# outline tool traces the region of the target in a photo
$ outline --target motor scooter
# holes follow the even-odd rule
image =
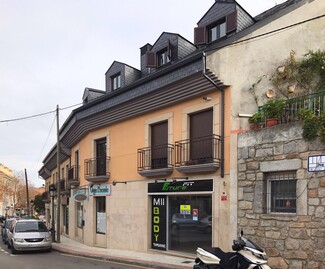
[[[196,252],[197,256],[193,269],[271,269],[267,263],[267,256],[264,250],[252,241],[248,239],[244,238],[242,231],[238,240],[233,240],[232,248],[235,252],[225,252],[218,248],[212,248],[208,250],[199,247]]]

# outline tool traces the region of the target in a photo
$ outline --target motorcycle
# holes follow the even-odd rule
[[[218,248],[213,248],[208,251],[203,249],[199,247],[196,252],[197,256],[193,269],[271,269],[267,264],[267,256],[264,250],[252,241],[248,239],[244,238],[242,231],[238,240],[233,240],[232,249],[236,252],[225,252]]]

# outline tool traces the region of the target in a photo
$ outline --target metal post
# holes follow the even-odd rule
[[[51,196],[52,200],[52,208],[51,223],[51,228],[52,242],[55,242],[55,228],[54,213],[54,195]]]
[[[27,171],[25,168],[25,173],[26,189],[27,205],[27,213],[29,219],[30,216],[30,206],[29,195],[28,184]]]
[[[56,113],[57,121],[57,243],[60,243],[60,214],[61,200],[60,187],[61,189],[60,182],[60,148],[59,129],[59,106],[57,105]]]

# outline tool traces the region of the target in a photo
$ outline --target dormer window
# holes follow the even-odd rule
[[[151,68],[155,68],[160,67],[170,62],[171,60],[171,46],[169,40],[168,41],[167,46],[160,50],[156,52],[154,51],[149,51],[146,53],[147,57],[147,62],[146,66]]]
[[[208,25],[203,25],[195,28],[194,31],[194,44],[197,45],[204,45],[218,40],[222,38],[230,35],[235,32],[236,32],[237,28],[237,12],[235,11],[222,18],[215,21],[215,23]]]
[[[170,56],[169,58],[168,48],[166,48],[162,50],[157,53],[157,57],[158,67],[159,67],[166,64],[166,63],[170,62]]]
[[[115,90],[121,88],[121,74],[119,73],[111,77],[112,86],[112,90]]]
[[[213,24],[212,26],[208,27],[208,41],[209,43],[217,40],[221,38],[226,36],[226,22],[224,19],[223,21],[216,23],[218,24]]]

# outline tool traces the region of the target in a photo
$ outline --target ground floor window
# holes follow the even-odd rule
[[[172,250],[184,252],[195,253],[195,251],[198,246],[203,247],[212,247],[212,205],[211,196],[199,195],[177,195],[175,196],[169,196],[168,216],[169,238],[169,249]]]
[[[152,196],[152,247],[157,249],[166,250],[171,250],[190,253],[195,253],[197,247],[212,247],[212,199],[211,195],[185,195],[170,195],[166,196],[162,195]]]
[[[77,227],[79,228],[83,228],[83,205],[81,203],[77,203]]]
[[[267,208],[267,213],[296,213],[296,182],[297,184],[296,175],[296,171],[288,171],[286,172],[275,172],[266,174],[266,182],[267,202],[266,200]]]
[[[96,233],[105,234],[106,232],[106,197],[104,196],[102,197],[97,197],[95,198],[96,202]]]

